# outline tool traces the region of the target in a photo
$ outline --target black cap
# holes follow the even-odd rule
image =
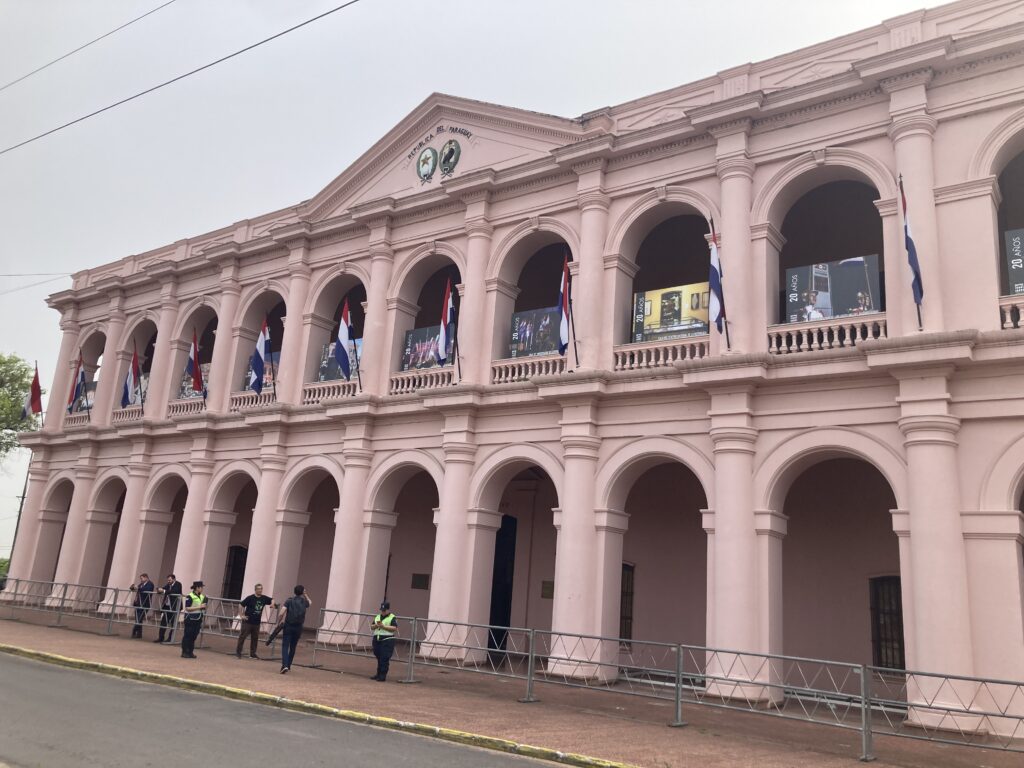
[[[380,606],[381,611],[382,610],[390,610],[390,603],[387,601],[383,601]]]
[[[194,581],[192,584],[192,588],[194,589],[198,587],[205,587],[205,584],[201,581]]]

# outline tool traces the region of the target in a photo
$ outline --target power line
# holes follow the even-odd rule
[[[63,276],[50,278],[46,280],[36,282],[26,285],[1,291],[0,292],[0,296],[6,295],[24,290],[26,290],[63,279],[66,275],[61,275]]]
[[[161,5],[102,35],[55,59],[0,87],[0,92],[55,64],[64,59],[123,29],[171,4],[177,0],[169,0]]]
[[[334,13],[356,4],[359,0],[350,0],[343,4],[223,57],[121,100],[9,147],[0,151],[2,155],[112,109],[210,68],[265,44]]]
[[[0,273],[0,277],[25,277],[48,276],[70,276],[72,273],[59,272],[61,273],[44,272],[32,273],[27,272],[25,273]]]

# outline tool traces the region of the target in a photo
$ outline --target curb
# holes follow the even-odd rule
[[[365,725],[370,725],[480,748],[587,768],[638,768],[634,765],[524,744],[500,738],[369,714],[212,683],[73,658],[0,643],[0,652],[61,666],[186,690],[257,703],[308,714],[313,714]]]

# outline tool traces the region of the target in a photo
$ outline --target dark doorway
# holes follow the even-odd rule
[[[873,662],[875,666],[891,669],[901,670],[905,669],[904,640],[902,618],[901,582],[899,576],[887,576],[870,579],[870,607],[872,627]]]
[[[221,596],[230,599],[240,599],[241,595],[247,558],[247,548],[239,545],[229,547]]]
[[[517,524],[517,519],[510,515],[502,515],[501,526],[496,535],[489,624],[494,627],[509,627],[511,620]],[[489,649],[504,650],[508,632],[503,629],[494,629],[489,633],[488,644]]]

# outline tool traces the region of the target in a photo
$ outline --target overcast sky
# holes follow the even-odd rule
[[[433,91],[571,117],[698,79],[735,65],[758,61],[872,25],[923,6],[922,0],[788,0],[779,2],[662,0],[446,0],[437,4],[400,0],[362,0],[355,5],[235,59],[0,157],[0,273],[71,272],[105,263],[310,198]],[[222,56],[340,4],[341,0],[176,0],[172,4],[68,59],[0,92],[0,150]],[[157,6],[166,0],[0,0],[0,86]],[[38,361],[44,389],[51,385],[60,339],[57,314],[45,306],[46,295],[70,287],[69,277],[25,288],[48,277],[0,277],[0,350]],[[28,455],[23,451],[0,466],[0,557],[9,552]]]

